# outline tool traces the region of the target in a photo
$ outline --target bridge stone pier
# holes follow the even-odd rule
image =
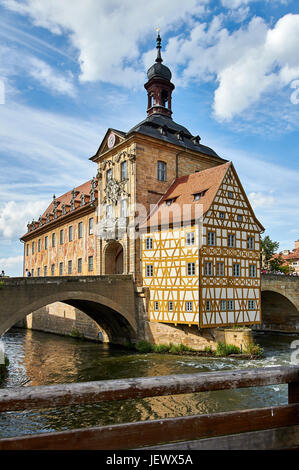
[[[4,278],[0,285],[0,336],[29,314],[55,302],[62,302],[76,308],[85,313],[100,325],[108,336],[110,342],[117,343],[122,343],[127,340],[135,340],[140,334],[140,323],[138,317],[138,311],[135,307],[135,289],[132,275],[107,275],[105,276],[85,276],[26,278]]]
[[[278,331],[299,332],[299,276],[271,275],[262,275],[261,291],[262,307],[262,324],[257,328],[265,330]]]

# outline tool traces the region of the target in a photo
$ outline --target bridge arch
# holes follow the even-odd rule
[[[0,290],[0,336],[18,322],[28,315],[56,302],[62,302],[78,309],[94,320],[107,334],[110,342],[122,343],[126,340],[135,340],[137,332],[137,324],[135,316],[134,299],[134,289],[131,278],[122,279],[118,276],[99,276],[94,279],[78,280],[70,278],[63,278],[36,280],[18,280],[14,285],[12,280]]]
[[[290,292],[286,292],[285,289],[276,286],[272,288],[271,286],[263,286],[261,293],[261,299],[262,321],[263,326],[267,329],[275,330],[290,331],[299,330],[299,314],[295,297]]]

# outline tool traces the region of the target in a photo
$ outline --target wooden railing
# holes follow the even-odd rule
[[[288,405],[220,413],[179,417],[65,431],[47,433],[0,439],[0,450],[32,449],[81,450],[104,449],[108,450],[129,449],[224,449],[299,449],[299,366],[292,366],[217,372],[152,377],[45,386],[4,389],[0,390],[0,412],[48,408],[80,404],[170,395],[282,384],[288,384]]]

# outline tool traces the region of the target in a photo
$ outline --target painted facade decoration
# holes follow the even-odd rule
[[[96,237],[95,228],[97,220],[96,208],[97,204],[97,181],[93,179],[59,197],[54,196],[52,202],[38,220],[28,224],[28,231],[21,239],[24,243],[24,275],[28,272],[33,276],[42,277],[46,276],[89,275],[96,273]]]

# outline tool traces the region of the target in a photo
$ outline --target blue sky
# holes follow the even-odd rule
[[[293,248],[294,240],[299,238],[298,217],[299,65],[299,1],[277,0],[266,1],[258,0],[140,0],[0,0],[0,267],[10,275],[21,275],[23,250],[19,238],[26,230],[26,224],[39,216],[51,200],[54,193],[58,196],[96,175],[96,165],[88,160],[96,151],[108,127],[127,131],[146,116],[146,94],[144,88],[147,68],[154,62],[156,27],[161,27],[164,64],[171,68],[176,87],[173,99],[173,119],[201,137],[202,143],[211,147],[221,156],[233,162],[257,215],[270,237],[280,242],[280,249]]]

